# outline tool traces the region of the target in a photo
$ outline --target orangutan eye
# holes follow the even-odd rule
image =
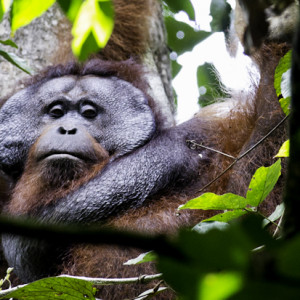
[[[63,105],[59,104],[57,104],[50,108],[49,112],[48,113],[51,117],[55,118],[59,118],[63,116],[64,116],[65,112]]]
[[[86,118],[91,119],[96,117],[98,113],[97,114],[97,109],[93,106],[89,104],[86,104],[81,107],[81,111],[80,112],[82,116]]]

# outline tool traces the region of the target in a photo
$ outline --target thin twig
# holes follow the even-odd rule
[[[282,229],[281,225],[283,220],[283,215],[282,215],[279,220],[278,224],[276,224],[276,228],[274,233],[273,236],[273,237],[277,237],[276,236],[279,230],[283,230]]]
[[[238,159],[237,159],[232,163],[224,170],[216,177],[211,181],[199,190],[198,193],[202,192],[204,190],[215,182],[221,177],[230,169],[234,166]]]
[[[288,115],[284,117],[273,129],[268,132],[268,134],[261,139],[255,144],[240,156],[237,159],[237,161],[244,157],[245,156],[260,144],[266,139],[280,126],[288,119],[289,115]]]
[[[23,284],[25,285],[20,285],[15,287],[4,290],[0,290],[0,297],[1,297],[8,295],[9,297],[9,294],[15,291],[28,285],[29,284]]]
[[[147,300],[152,298],[158,294],[166,290],[168,290],[168,288],[166,287],[157,287],[159,288],[155,290],[153,289],[149,291],[144,292],[132,300]],[[146,293],[148,294],[145,294]]]
[[[280,126],[286,121],[289,116],[285,116],[275,127],[270,130],[267,134],[251,147],[237,158],[231,157],[235,159],[234,160],[231,164],[216,177],[211,181],[199,190],[198,193],[200,193],[215,182],[221,177],[230,169],[240,160],[243,158],[250,152],[254,149],[265,140]],[[230,157],[231,156],[220,151],[206,147],[208,149],[226,156]],[[198,145],[203,147],[205,147],[202,145]]]
[[[201,144],[196,143],[194,140],[189,140],[186,142],[189,142],[195,145],[211,151],[218,153],[233,159],[235,159],[237,158],[233,156],[220,151],[209,147],[205,146]]]
[[[156,274],[154,275],[143,275],[138,277],[124,278],[94,278],[77,276],[65,275],[61,275],[58,277],[64,277],[78,279],[84,280],[89,282],[95,285],[110,285],[125,284],[140,283],[142,284],[150,282],[154,280],[160,279],[162,278],[162,274]]]

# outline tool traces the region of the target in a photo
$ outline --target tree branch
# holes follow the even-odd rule
[[[158,279],[162,279],[162,274],[155,274],[153,275],[143,275],[138,277],[124,278],[94,278],[77,276],[63,275],[58,276],[60,277],[64,277],[78,279],[84,280],[90,282],[94,285],[108,285],[127,284],[131,284],[136,283],[141,284],[145,284]]]
[[[117,230],[112,228],[92,226],[87,227],[76,224],[69,225],[61,224],[52,224],[39,222],[32,218],[22,218],[2,215],[0,218],[0,232],[5,233],[24,236],[50,242],[61,245],[67,245],[75,243],[85,243],[97,245],[98,244],[106,244],[138,248],[147,251],[152,250],[162,255],[170,256],[176,259],[183,259],[184,257],[183,253],[176,247],[168,236],[163,234],[153,235],[148,235],[141,233],[122,230]]]

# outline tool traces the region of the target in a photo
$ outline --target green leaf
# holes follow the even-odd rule
[[[246,214],[248,212],[242,209],[235,209],[237,210],[233,210],[227,211],[223,213],[218,214],[212,217],[201,221],[202,222],[208,222],[213,221],[224,222],[228,223],[230,221],[234,219],[236,219],[241,216]]]
[[[148,251],[150,252],[140,254],[139,256],[133,259],[131,259],[124,263],[124,265],[135,265],[147,262],[155,261],[157,259],[157,255],[152,251]]]
[[[175,78],[178,73],[179,73],[182,68],[182,64],[181,66],[176,60],[171,60],[172,72],[172,78]]]
[[[242,287],[243,282],[243,278],[240,272],[222,272],[220,273],[209,273],[204,276],[199,286],[199,294],[198,299],[213,300],[220,300],[227,299],[234,294],[239,291]]]
[[[189,51],[193,49],[195,45],[207,38],[212,33],[204,31],[195,31],[194,28],[183,22],[176,21],[172,16],[166,16],[165,19],[165,23],[168,34],[168,46],[174,51],[179,55],[183,54],[184,52]]]
[[[248,189],[246,198],[248,203],[252,206],[257,207],[268,195],[274,187],[278,179],[281,174],[281,161],[279,158],[274,164],[269,167],[261,167],[257,170],[253,176]]]
[[[16,48],[18,48],[18,47],[13,41],[8,39],[9,40],[0,40],[0,43],[4,45],[9,46]]]
[[[46,10],[54,4],[55,0],[42,0],[44,1],[36,0],[14,0],[12,5],[11,24],[11,28],[13,33],[19,28],[28,24],[34,19],[38,17],[43,14]]]
[[[279,150],[279,152],[277,153],[275,157],[289,157],[290,141],[291,140],[286,140],[288,141],[285,141]]]
[[[192,230],[196,231],[197,233],[204,234],[213,229],[217,229],[221,230],[225,229],[230,225],[228,224],[223,222],[213,221],[211,222],[201,222],[193,227]]]
[[[114,23],[113,18],[114,13],[113,11],[113,7],[110,0],[86,0],[81,6],[79,10],[78,14],[74,22],[72,33],[74,37],[72,44],[72,49],[74,54],[81,60],[85,60],[91,54],[97,51],[105,46],[109,39],[113,30]]]
[[[283,275],[294,279],[300,279],[300,261],[299,257],[300,249],[300,235],[298,235],[292,239],[286,241],[281,250],[279,253],[277,262],[278,264],[278,268]]]
[[[44,279],[33,282],[23,287],[18,288],[5,296],[0,297],[0,299],[15,298],[21,300],[34,300],[38,299],[43,300],[57,300],[62,299],[67,300],[90,299],[95,299],[95,290],[93,287],[92,283],[82,280],[73,278],[63,277],[50,277]]]
[[[277,220],[283,216],[285,209],[284,203],[280,203],[282,204],[277,205],[275,210],[269,217],[264,219],[263,222],[263,228],[272,222],[273,222]]]
[[[278,98],[281,94],[282,95],[281,85],[282,79],[283,74],[287,72],[291,67],[291,65],[292,51],[290,50],[279,62],[278,66],[276,67],[274,79],[274,85]]]
[[[10,53],[0,49],[0,56],[1,56],[8,61],[20,69],[29,74],[33,74],[34,72],[28,65],[26,61],[23,59],[19,57],[13,53]]]
[[[199,234],[194,231],[185,231],[181,232],[174,242],[181,251],[184,257],[179,259],[173,259],[169,256],[164,256],[160,255],[158,261],[158,270],[162,272],[167,283],[179,293],[180,299],[208,299],[201,297],[201,288],[208,288],[209,281],[207,276],[211,275],[224,274],[228,272],[233,272],[237,274],[239,278],[243,279],[243,273],[247,268],[250,255],[250,250],[257,244],[250,241],[241,226],[236,226],[233,224],[222,230],[213,229],[203,234]],[[222,285],[222,290],[227,296],[231,293]],[[230,285],[233,289],[240,285],[231,283]],[[207,291],[207,296],[213,295],[213,292]],[[224,279],[229,284],[230,279]],[[256,229],[256,234],[260,233]],[[216,277],[215,283],[218,281]],[[224,297],[219,299],[225,299]]]
[[[299,283],[297,282],[295,283],[282,280],[281,282],[273,281],[263,280],[259,278],[253,278],[249,279],[244,282],[244,286],[242,290],[231,297],[230,296],[230,300],[254,300],[252,299],[259,300],[280,300],[284,299],[291,300],[299,300],[300,290]]]
[[[74,21],[82,4],[83,0],[59,0],[57,1],[64,12],[71,22],[75,22]]]
[[[168,5],[169,9],[174,13],[177,13],[181,11],[185,11],[188,15],[190,19],[191,20],[195,20],[195,12],[193,6],[189,0],[181,1],[183,0],[165,0],[164,2]]]
[[[0,21],[2,20],[3,16],[8,10],[10,6],[11,2],[11,0],[0,0]]]
[[[213,65],[209,63],[206,63],[198,67],[197,72],[197,79],[200,97],[199,95],[199,103],[202,107],[213,103],[219,98],[225,98],[229,95],[224,92],[225,90],[224,86],[221,82],[218,75],[216,70]]]
[[[281,87],[281,91],[283,98],[286,98],[291,97],[291,69],[288,69],[287,71],[282,74]]]
[[[291,97],[286,97],[288,98],[281,98],[279,101],[280,104],[282,109],[285,114],[285,115],[289,115],[290,114],[291,106]]]
[[[210,24],[212,30],[216,32],[221,31],[225,32],[230,26],[231,20],[230,16],[231,10],[232,10],[230,5],[228,4],[226,0],[212,0],[210,8],[210,14],[213,18]]]
[[[213,193],[206,193],[196,198],[189,201],[185,204],[179,207],[179,209],[193,209],[212,210],[216,210],[237,209],[242,209],[246,207],[248,203],[244,197],[230,193],[225,194],[221,195],[217,195]]]

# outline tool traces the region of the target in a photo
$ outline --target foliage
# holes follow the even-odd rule
[[[285,141],[283,145],[281,147],[279,151],[275,157],[289,157],[289,153],[290,141],[288,140],[286,141]]]
[[[261,227],[260,219],[250,216],[237,223],[235,223],[223,230],[213,229],[203,235],[193,232],[182,232],[176,242],[178,247],[184,253],[184,257],[178,261],[169,257],[159,256],[158,267],[163,272],[165,280],[181,295],[180,299],[215,299],[285,299],[298,299],[300,294],[299,281],[299,267],[297,262],[293,267],[293,259],[298,261],[299,245],[299,236],[286,244],[273,238]],[[255,265],[260,261],[262,253],[275,260],[275,266],[271,267],[266,264],[264,268],[269,268],[270,278],[265,281],[263,271],[263,265]],[[260,250],[252,251],[263,245],[263,252]]]
[[[0,47],[0,56],[2,57],[11,63],[25,72],[29,74],[32,74],[33,72],[25,60],[19,57],[13,53],[7,51]],[[2,20],[3,16],[8,10],[10,6],[11,2],[11,0],[0,0],[0,21]],[[10,46],[15,48],[19,48],[18,47],[13,41],[9,40],[0,40],[0,44],[6,46]],[[31,6],[27,4],[28,8],[29,7]]]
[[[189,201],[184,205],[179,208],[182,209],[192,209],[215,210],[227,210],[224,213],[218,214],[211,218],[202,221],[202,222],[209,221],[229,222],[231,220],[243,215],[247,212],[256,212],[257,208],[268,195],[275,185],[281,173],[281,160],[276,160],[278,161],[269,167],[260,167],[253,176],[249,185],[246,197],[244,197],[230,193],[222,195],[218,195],[211,193],[206,193],[196,198]]]
[[[166,0],[164,1],[167,5],[167,8],[174,13],[177,13],[181,11],[185,11],[191,20],[195,20],[195,12],[193,6],[190,1],[190,0],[185,1],[179,0]]]
[[[165,22],[168,35],[168,40],[167,42],[172,52],[171,56],[172,64],[172,74],[174,78],[181,69],[181,65],[177,61],[178,56],[188,51],[190,51],[201,42],[216,32],[228,30],[230,22],[230,14],[232,10],[230,5],[224,0],[213,0],[211,3],[210,13],[212,17],[211,26],[211,31],[199,30],[195,25],[194,27],[184,22],[179,22],[174,14],[180,11],[185,11],[192,21],[195,15],[191,13],[189,1],[164,1],[169,5],[165,7]],[[205,63],[205,64],[198,67],[197,74],[197,78],[199,93],[199,103],[202,107],[210,104],[221,98],[225,98],[229,95],[225,91],[223,84],[221,83],[217,73],[212,64]]]
[[[113,8],[110,0],[86,0],[81,6],[78,11],[77,15],[74,21],[72,32],[74,38],[72,44],[72,48],[73,52],[80,60],[84,60],[88,58],[90,54],[94,53],[98,51],[105,46],[108,41],[113,29],[114,22],[113,21]]]
[[[155,252],[151,251],[148,251],[150,252],[140,254],[137,258],[131,259],[124,263],[124,265],[135,265],[139,264],[156,260],[157,256]]]
[[[279,205],[271,216],[264,219],[258,216],[256,208],[268,195],[276,183],[280,175],[281,161],[277,160],[272,166],[259,168],[255,173],[250,183],[246,197],[232,194],[218,195],[207,193],[186,203],[181,209],[214,209],[226,211],[189,230],[183,230],[172,243],[181,254],[177,259],[172,255],[148,253],[126,263],[133,264],[157,260],[158,266],[168,284],[179,293],[181,299],[203,299],[207,300],[230,299],[299,299],[300,295],[300,238],[299,234],[285,241],[272,237],[262,228],[282,217],[284,210],[284,204]],[[60,5],[74,25],[73,30],[74,37],[73,52],[82,60],[105,45],[113,29],[113,10],[109,0],[88,0],[84,2],[80,0],[59,0]],[[210,32],[196,30],[192,27],[175,19],[174,14],[182,10],[186,11],[190,19],[194,20],[195,14],[190,1],[167,0],[168,10],[165,21],[169,36],[168,43],[171,49],[179,55],[191,49],[216,31],[227,31],[231,9],[225,0],[213,0],[211,7],[212,19]],[[90,282],[72,278],[48,278],[11,290],[0,299],[10,298],[27,299],[43,299],[94,299],[95,289]],[[259,43],[266,33],[266,22],[262,14],[266,7],[266,2],[258,0],[254,1],[240,1],[244,7],[249,23],[245,36],[246,52],[250,53],[255,46]],[[28,0],[14,0],[11,12],[11,24],[13,32],[28,23],[52,5],[55,0],[33,1],[28,6]],[[284,112],[288,115],[290,111],[290,101],[291,95],[289,82],[291,59],[290,52],[282,60],[276,70],[275,77],[275,88]],[[223,90],[216,76],[208,71],[212,66],[205,65],[198,68],[198,86],[206,86],[206,101],[210,102],[215,97],[224,97]],[[27,70],[19,60],[0,48],[0,55],[22,69]],[[9,7],[10,1],[0,0],[0,20]],[[275,157],[288,157],[289,142],[288,140]],[[12,41],[0,41],[2,45],[17,47]],[[173,60],[173,76],[181,67]],[[154,291],[146,291],[144,296],[148,297]],[[239,216],[252,212],[243,218],[236,220]],[[9,281],[9,273],[4,280]],[[85,27],[79,26],[83,22]]]
[[[13,268],[8,268],[6,272],[6,275],[3,280],[2,278],[0,281],[0,292],[2,289],[4,284],[7,283],[8,283],[9,287],[10,290],[11,286],[10,276],[13,270]]]
[[[27,63],[24,59],[19,57],[13,53],[5,51],[0,46],[0,56],[1,56],[8,61],[20,69],[29,74],[33,74],[33,70],[29,67]],[[18,48],[18,47],[13,41],[9,40],[4,40],[6,41],[0,40],[0,44],[7,46],[12,46],[10,47]]]
[[[6,295],[0,297],[0,299],[4,299],[11,298],[33,300],[38,298],[42,300],[63,299],[71,300],[80,299],[87,299],[94,300],[96,290],[90,282],[84,280],[72,278],[62,277],[49,277],[20,287],[9,290]]]
[[[84,60],[88,58],[90,54],[95,53],[105,46],[112,32],[114,24],[114,12],[111,0],[58,0],[58,2],[70,20],[73,24],[72,34],[74,38],[72,44],[72,50],[79,60]],[[27,25],[34,19],[38,17],[54,4],[56,0],[45,0],[41,1],[37,0],[14,0],[12,3],[10,19],[12,34],[21,27]],[[0,55],[21,69],[30,74],[30,70],[26,67],[21,59],[12,54],[0,49]],[[0,21],[2,18],[4,13],[8,11],[11,1],[5,0],[0,0]]]
[[[282,108],[285,114],[288,115],[290,112],[291,90],[290,78],[291,74],[291,62],[292,50],[290,50],[280,61],[275,71],[274,81],[274,85],[276,92],[277,96],[280,98],[279,101]]]
[[[216,100],[228,98],[228,94],[225,89],[224,85],[220,81],[218,74],[213,65],[214,64],[206,63],[198,67],[197,72],[197,79],[199,90],[199,104],[203,107],[210,104],[214,103]]]
[[[0,22],[2,19],[4,14],[8,9],[10,5],[10,2],[12,1],[8,0],[0,0]]]
[[[168,43],[169,47],[179,55],[183,54],[184,52],[192,50],[195,45],[196,44],[203,41],[204,39],[208,37],[211,33],[204,31],[195,31],[192,27],[187,24],[183,22],[176,21],[173,17],[167,16],[165,19],[165,23],[168,33]]]
[[[12,2],[11,17],[11,25],[12,33],[14,34],[17,29],[28,24],[34,19],[44,13],[48,8],[52,6],[55,1],[56,0],[46,0],[42,1],[36,0],[31,0],[30,2],[25,0],[15,0]]]
[[[212,0],[211,5],[210,11],[211,11],[212,20],[210,24],[211,26],[212,31],[215,32],[221,31],[222,32],[226,32],[230,26],[230,19],[231,7],[227,2],[226,0]]]

